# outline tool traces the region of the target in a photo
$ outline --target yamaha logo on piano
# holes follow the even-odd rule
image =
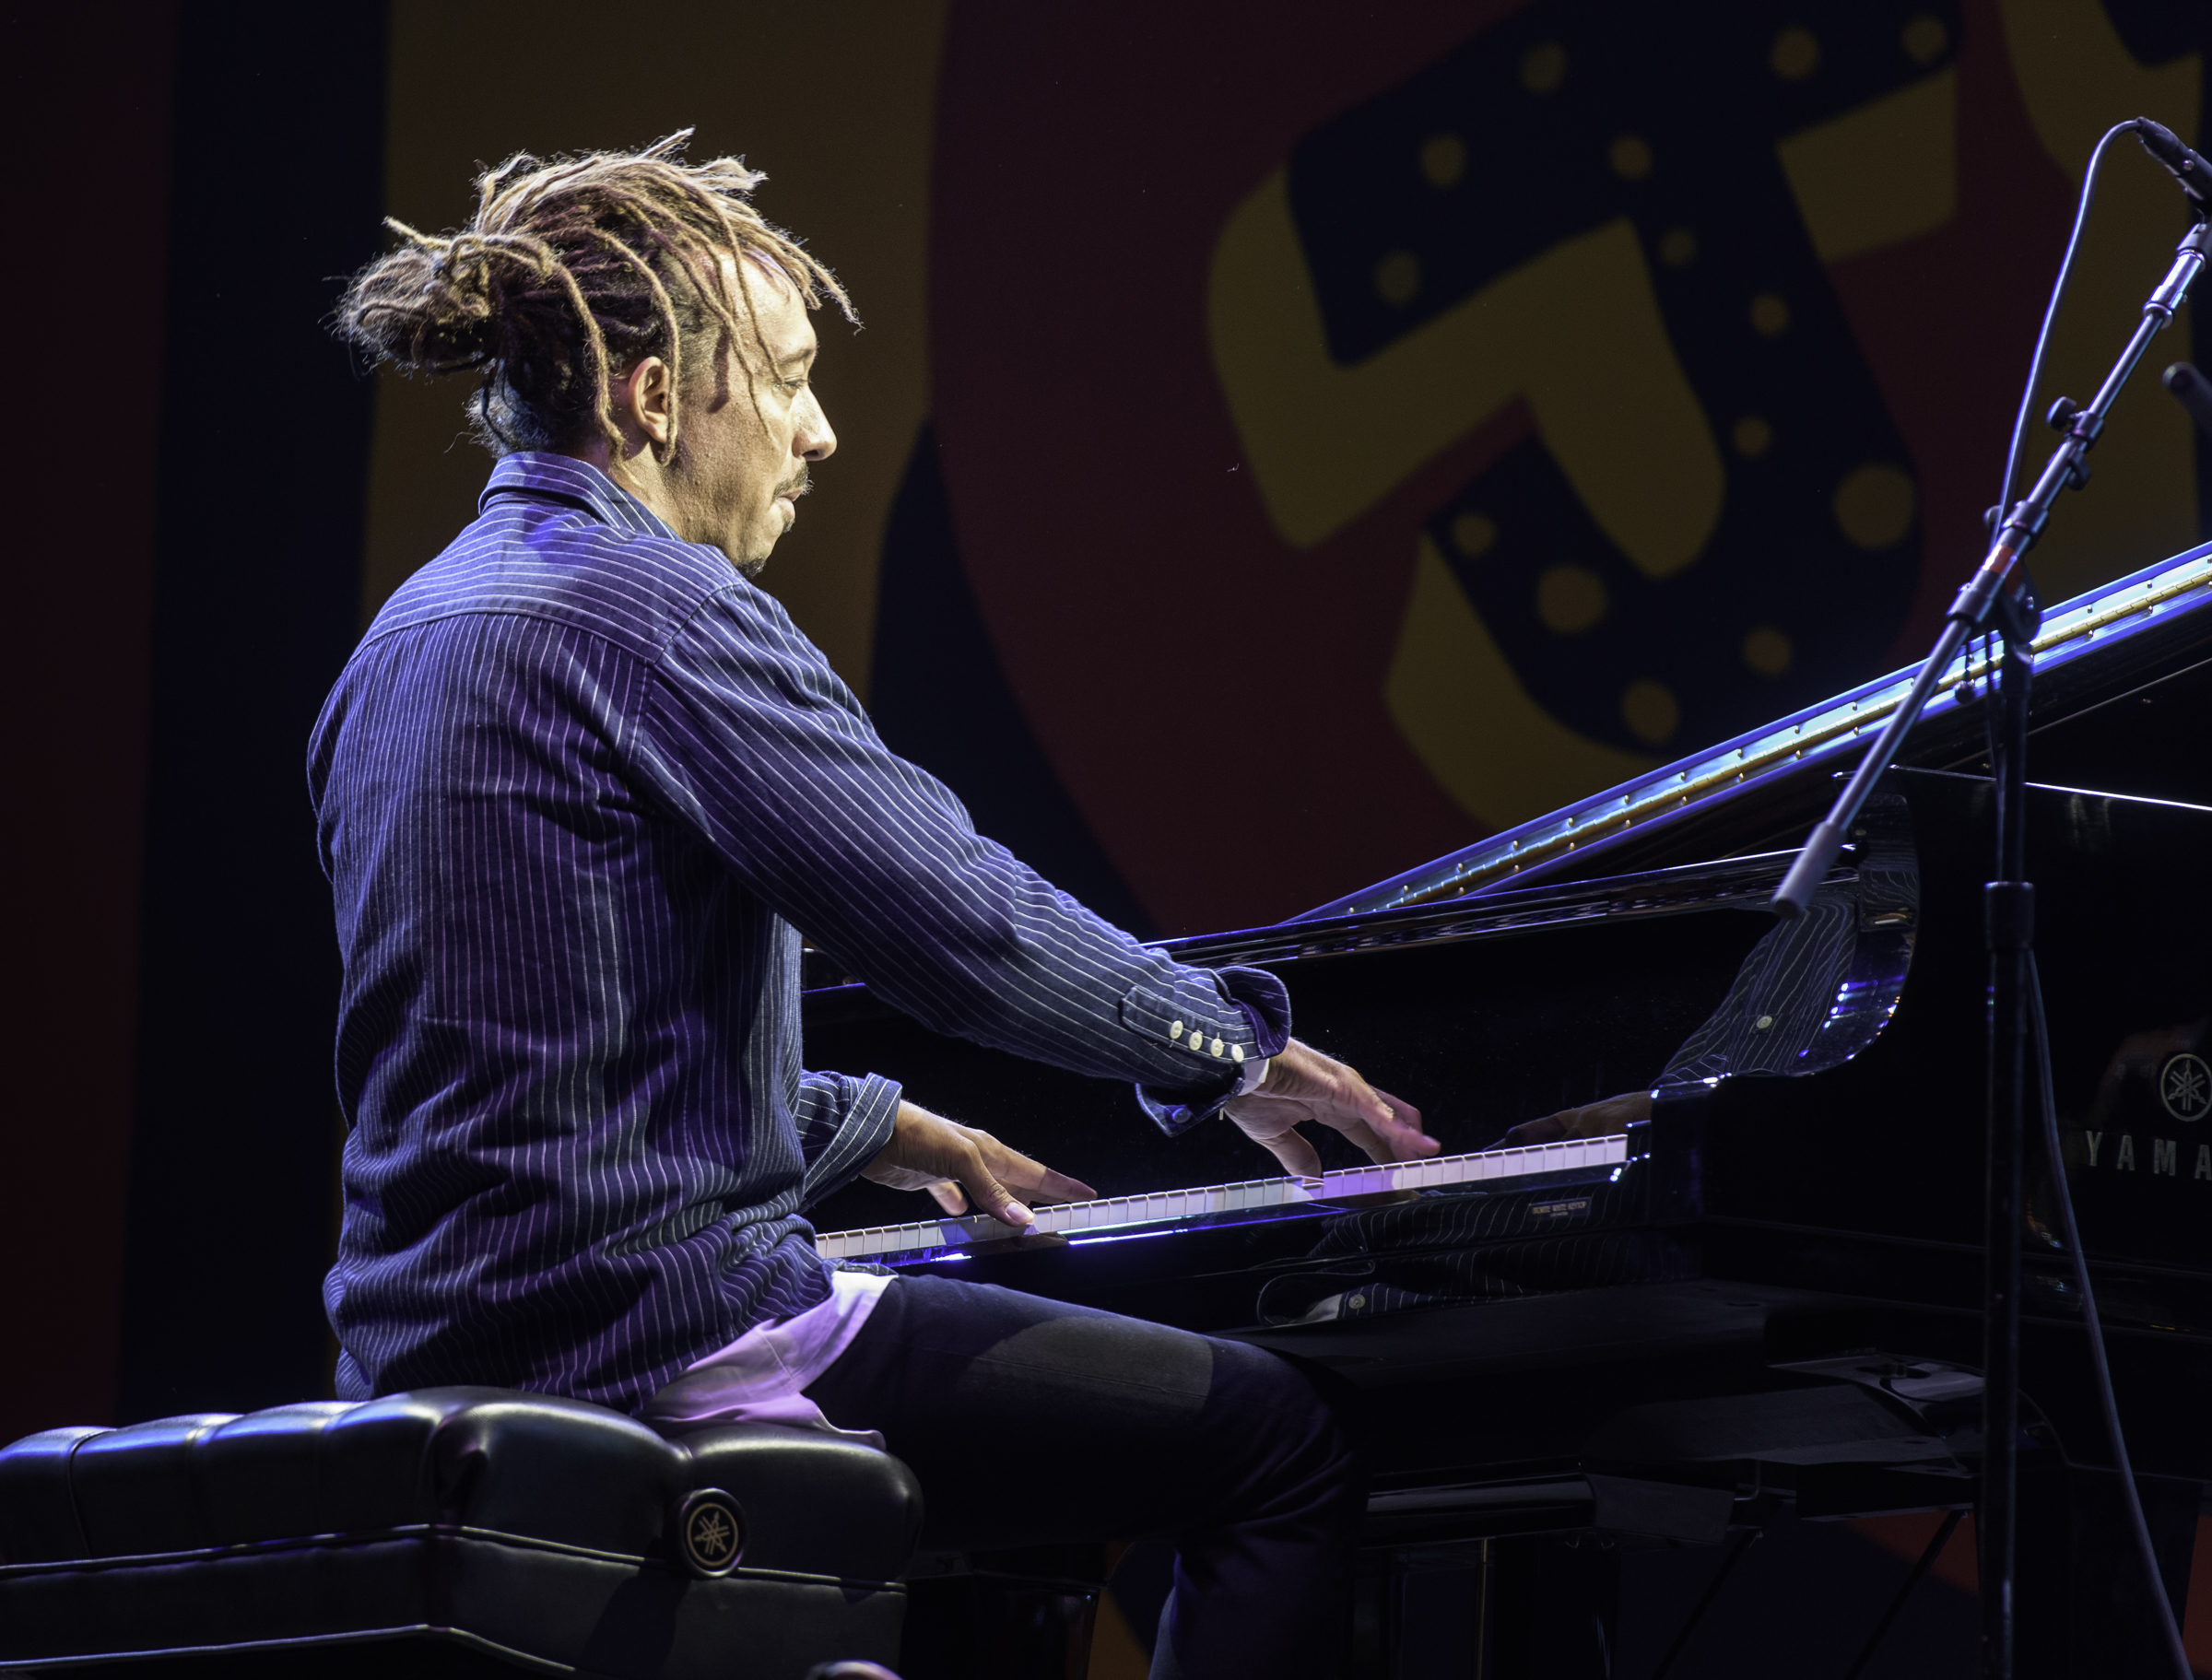
[[[2212,1183],[2212,1141],[2202,1141],[2193,1129],[2212,1111],[2212,1063],[2195,1050],[2171,1048],[2178,1038],[2183,1044],[2195,1041],[2203,1028],[2194,1026],[2129,1034],[2113,1055],[2099,1094],[2077,1128],[2078,1148],[2068,1150],[2071,1159],[2093,1172]],[[2159,1136],[2176,1122],[2188,1130],[2178,1136]]]
[[[2157,1079],[2159,1101],[2167,1113],[2177,1120],[2191,1123],[2202,1118],[2212,1104],[2212,1068],[2197,1054],[2183,1051],[2169,1058],[2161,1066]]]
[[[2088,1168],[2129,1172],[2145,1169],[2151,1175],[2177,1178],[2186,1176],[2197,1181],[2212,1181],[2212,1143],[2195,1144],[2193,1157],[2186,1144],[2178,1140],[2154,1137],[2147,1139],[2148,1148],[2139,1164],[2136,1135],[2123,1132],[2108,1148],[2109,1132],[2081,1130]]]

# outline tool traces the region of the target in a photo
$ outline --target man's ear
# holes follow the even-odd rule
[[[667,364],[659,357],[648,356],[613,382],[609,401],[618,425],[624,430],[653,444],[665,446],[673,430],[672,383]]]

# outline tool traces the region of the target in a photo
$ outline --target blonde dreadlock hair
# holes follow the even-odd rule
[[[665,463],[675,456],[688,350],[712,328],[712,360],[720,394],[743,337],[765,363],[771,357],[754,319],[750,257],[787,278],[811,310],[827,295],[856,323],[851,301],[833,273],[753,209],[747,195],[766,177],[733,157],[690,166],[680,159],[693,131],[685,128],[635,153],[595,152],[547,161],[521,153],[478,177],[477,213],[463,230],[434,238],[387,217],[403,244],[353,276],[334,315],[336,333],[378,361],[432,375],[478,370],[483,381],[470,405],[477,440],[495,453],[567,446],[594,430],[620,450],[609,394],[613,377],[648,355],[665,358],[672,373],[671,435],[656,452]]]

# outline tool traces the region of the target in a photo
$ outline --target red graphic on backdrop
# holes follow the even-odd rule
[[[1166,932],[1189,932],[1276,921],[1479,838],[1481,828],[1440,789],[1392,722],[1382,695],[1425,520],[1519,435],[1526,421],[1512,413],[1477,429],[1318,546],[1297,549],[1276,533],[1247,471],[1206,340],[1207,266],[1227,218],[1315,124],[1393,86],[1517,8],[1506,5],[1406,6],[1355,26],[1340,7],[955,6],[943,70],[932,220],[933,406],[961,558],[988,631],[1029,723],[1111,860]],[[1909,657],[1971,557],[2053,248],[1989,285],[1989,253],[2063,224],[2069,193],[2055,166],[2040,165],[1990,6],[1968,5],[1959,52],[1959,212],[1938,231],[1830,267],[1865,359],[1913,458],[1926,557],[1917,606],[1896,652]]]

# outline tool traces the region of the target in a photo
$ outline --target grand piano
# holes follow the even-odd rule
[[[1741,1543],[1787,1504],[1800,1520],[1971,1508],[1980,1453],[1986,972],[1979,905],[1994,847],[1984,735],[1988,671],[1977,648],[1958,661],[1805,919],[1778,923],[1765,906],[1795,846],[1907,687],[1906,675],[1881,680],[1279,925],[1171,942],[1184,961],[1266,965],[1287,981],[1300,1035],[1420,1105],[1442,1157],[1377,1169],[1330,1134],[1319,1181],[1254,1177],[1265,1157],[1226,1125],[1148,1143],[1126,1091],[931,1034],[837,974],[810,970],[805,1032],[813,1064],[870,1069],[1100,1188],[1100,1204],[1041,1211],[1039,1233],[1013,1240],[987,1220],[918,1217],[917,1198],[859,1183],[817,1210],[822,1252],[1020,1288],[1270,1346],[1360,1391],[1379,1432],[1360,1637],[1368,1673],[1399,1672],[1406,1570],[1454,1570],[1479,1615],[1460,1659],[1465,1674],[1606,1674],[1619,1546]],[[2026,1239],[2019,1672],[2024,1676],[2161,1672],[2145,1583],[2133,1569],[2071,1273],[2050,1207],[2062,1171],[2077,1206],[2135,1465],[2170,1591],[2182,1599],[2212,1449],[2212,545],[2049,611],[2038,640],[2028,835],[2064,1161],[2031,1145]],[[1620,1134],[1511,1146],[1516,1122],[1635,1089],[1650,1092],[1649,1115]]]

